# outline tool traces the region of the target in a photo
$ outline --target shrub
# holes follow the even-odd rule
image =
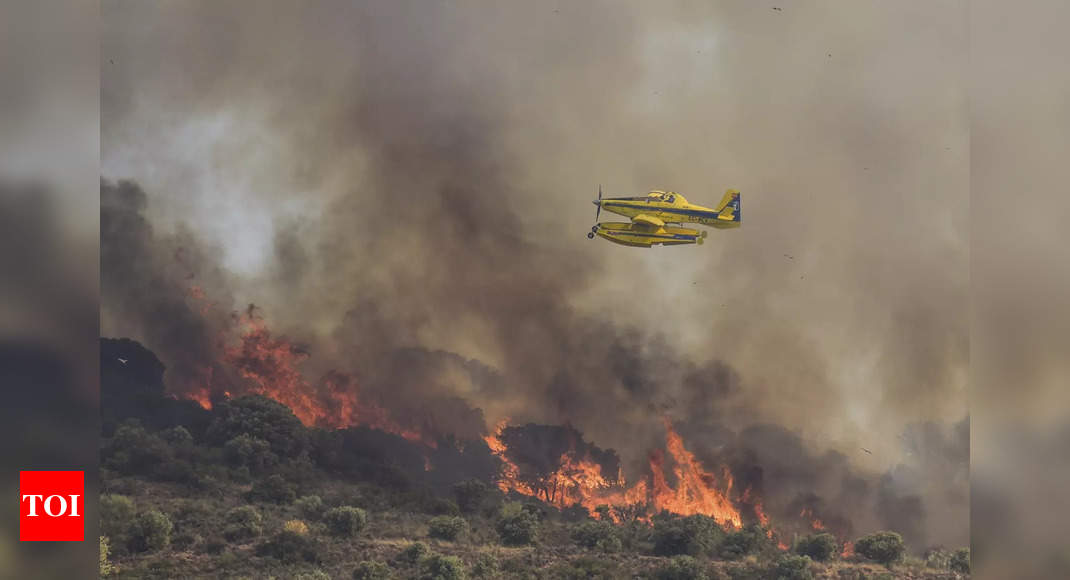
[[[498,578],[500,570],[499,562],[494,555],[487,553],[482,553],[477,559],[471,570],[472,574],[475,578]]]
[[[809,535],[799,539],[795,547],[795,552],[799,555],[808,556],[813,560],[823,562],[830,560],[837,553],[839,545],[835,537],[827,532],[814,535]]]
[[[941,548],[932,548],[927,550],[924,556],[925,565],[931,568],[938,569],[949,569],[952,553]]]
[[[446,556],[437,554],[433,554],[424,559],[421,566],[423,574],[421,576],[423,580],[465,580],[467,576],[464,566],[460,559],[454,556]]]
[[[111,575],[117,571],[116,567],[110,563],[109,558],[110,553],[109,544],[109,539],[105,536],[99,536],[99,577],[106,577]]]
[[[288,520],[284,522],[283,529],[289,531],[302,535],[307,535],[309,531],[308,525],[304,521],[293,519],[295,520]]]
[[[259,395],[247,395],[219,403],[213,410],[215,418],[209,427],[206,434],[207,439],[216,444],[222,444],[244,434],[268,442],[272,452],[279,457],[288,458],[296,457],[308,448],[308,431],[289,408],[269,398]]]
[[[352,576],[354,580],[389,580],[392,576],[392,571],[390,567],[383,563],[372,561],[361,561],[353,572]]]
[[[855,544],[855,552],[871,560],[887,566],[901,560],[905,551],[905,546],[901,536],[897,533],[888,531],[882,531],[859,538]]]
[[[461,511],[469,513],[477,511],[480,506],[490,491],[490,488],[482,481],[475,479],[469,479],[457,483],[453,485],[452,490],[456,499],[456,503]]]
[[[657,580],[706,580],[707,576],[700,562],[693,557],[685,555],[679,555],[674,557],[657,571],[656,576]]]
[[[247,432],[226,441],[223,447],[224,457],[231,466],[238,467],[247,467],[251,472],[259,473],[274,466],[278,463],[278,457],[272,452],[270,444],[265,440],[250,436]]]
[[[328,510],[324,516],[324,520],[330,533],[338,536],[349,537],[357,535],[365,526],[367,522],[367,516],[365,510],[350,506],[343,506]]]
[[[296,493],[293,486],[286,481],[282,476],[276,474],[255,482],[247,497],[250,501],[259,501],[280,504],[291,504],[296,498]]]
[[[226,522],[223,533],[224,537],[230,541],[237,541],[244,540],[260,536],[263,530],[262,523],[262,518],[259,512],[253,506],[239,506],[228,511],[225,518]]]
[[[459,537],[467,528],[467,523],[462,517],[444,516],[436,516],[429,521],[429,537],[452,541]]]
[[[752,526],[747,528],[731,532],[726,535],[722,541],[719,549],[720,555],[726,559],[733,560],[741,558],[747,555],[759,552],[766,543],[767,537],[764,531],[760,527]]]
[[[813,580],[813,575],[810,568],[812,561],[808,556],[786,555],[777,562],[773,571],[773,576],[779,580]]]
[[[294,576],[294,580],[331,580],[330,575],[318,569],[314,569],[306,572],[297,574]]]
[[[323,517],[326,507],[321,498],[315,495],[310,495],[299,498],[295,503],[298,513],[308,520],[316,521]]]
[[[441,515],[456,516],[461,513],[457,504],[453,501],[449,499],[434,497],[426,501],[423,507],[423,512],[434,515]]]
[[[136,518],[136,509],[132,500],[126,496],[109,494],[100,497],[101,528],[100,532],[114,542],[116,547],[122,548],[128,544],[129,535]]]
[[[264,557],[271,557],[285,563],[296,563],[302,561],[313,563],[319,562],[319,557],[317,547],[308,536],[284,530],[279,532],[269,540],[258,545],[256,549],[256,555]]]
[[[622,546],[620,537],[614,525],[605,521],[588,521],[575,526],[571,534],[572,538],[579,546],[590,549],[596,549],[608,553],[620,551]]]
[[[697,556],[709,554],[717,543],[724,535],[724,531],[712,518],[699,514],[682,518],[675,517],[655,519],[654,527],[654,554],[661,556],[686,555]]]
[[[414,564],[430,553],[430,550],[427,545],[421,542],[414,542],[400,552],[396,559],[399,561],[408,564]]]
[[[512,546],[532,544],[537,540],[538,518],[529,511],[517,508],[517,504],[506,504],[503,508],[501,516],[496,525],[496,530],[500,537],[503,544]]]
[[[158,510],[151,510],[138,515],[132,530],[130,539],[132,551],[139,552],[156,551],[167,547],[170,543],[170,538],[173,528],[173,524],[167,516]]]
[[[178,425],[160,432],[159,435],[161,439],[174,446],[179,446],[189,444],[193,442],[193,438],[189,431],[184,426]]]
[[[952,571],[965,574],[969,574],[971,570],[970,561],[970,548],[960,548],[953,553],[949,561],[949,567]]]

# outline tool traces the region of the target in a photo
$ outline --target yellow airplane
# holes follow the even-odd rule
[[[715,209],[692,204],[678,193],[655,190],[643,197],[603,198],[600,185],[598,197],[593,203],[597,206],[596,222],[602,209],[630,218],[632,222],[598,222],[586,236],[591,240],[597,235],[618,244],[642,247],[650,247],[655,244],[669,245],[692,244],[702,244],[708,232],[684,227],[679,224],[692,223],[723,229],[739,227],[741,223],[741,195],[738,190],[728,189]]]

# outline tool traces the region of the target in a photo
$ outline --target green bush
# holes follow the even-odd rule
[[[226,539],[230,541],[237,541],[249,539],[260,536],[263,530],[261,515],[253,506],[239,506],[228,511],[225,518],[226,523],[224,529],[223,534]]]
[[[452,541],[458,538],[467,528],[467,522],[463,518],[443,515],[432,518],[429,523],[429,536],[435,538]]]
[[[810,568],[812,561],[808,556],[786,555],[776,562],[773,572],[773,577],[779,580],[813,580],[813,575]]]
[[[859,538],[855,543],[855,552],[870,560],[886,565],[890,565],[901,560],[905,552],[905,546],[901,536],[897,533],[888,531],[882,531]]]
[[[482,481],[475,479],[469,479],[457,483],[453,485],[452,490],[456,499],[456,503],[461,511],[468,513],[477,511],[484,500],[490,492],[490,488]]]
[[[132,500],[126,496],[109,494],[100,497],[100,511],[101,515],[100,532],[111,540],[114,546],[121,549],[129,544],[129,535],[136,518],[136,509]]]
[[[99,577],[103,578],[111,575],[117,571],[116,567],[110,563],[109,559],[110,551],[108,538],[105,536],[99,536]]]
[[[440,515],[457,516],[461,513],[459,507],[453,500],[438,497],[434,497],[427,500],[422,507],[422,512],[434,515]]]
[[[189,431],[184,426],[178,425],[165,430],[159,433],[160,438],[173,446],[180,446],[193,443],[193,438]]]
[[[138,515],[130,535],[130,546],[132,551],[139,552],[156,551],[168,547],[170,543],[170,538],[173,527],[171,520],[164,514],[157,510],[150,510]]]
[[[798,555],[807,556],[813,560],[823,562],[828,561],[834,557],[837,553],[839,548],[839,544],[835,537],[828,533],[820,533],[820,534],[804,536],[798,540],[795,547],[795,551]]]
[[[305,427],[289,408],[269,398],[259,395],[248,395],[221,402],[213,409],[214,419],[206,433],[207,440],[220,445],[244,434],[257,439],[267,441],[273,453],[281,458],[295,458],[308,449],[309,435]]]
[[[500,537],[503,544],[514,546],[531,544],[536,542],[539,522],[537,516],[515,503],[503,505],[501,516],[496,525],[496,530]]]
[[[397,557],[397,560],[403,563],[410,564],[415,564],[431,552],[427,545],[421,542],[414,542],[401,551]]]
[[[318,549],[316,545],[308,536],[284,529],[270,539],[257,546],[255,551],[256,555],[263,557],[271,557],[285,563],[291,564],[303,561],[313,563],[318,563],[319,559]]]
[[[361,561],[352,574],[354,580],[389,580],[393,574],[391,568],[385,564],[373,561]]]
[[[224,457],[231,466],[248,468],[251,473],[261,473],[274,466],[278,463],[278,457],[272,452],[270,444],[266,441],[252,436],[247,433],[243,433],[225,442],[223,449]]]
[[[296,492],[293,486],[285,480],[282,476],[275,474],[256,482],[246,497],[250,501],[256,501],[273,503],[278,504],[288,504],[293,503],[296,498]]]
[[[685,555],[679,555],[673,557],[663,566],[657,570],[656,577],[659,580],[706,580],[707,576],[700,562],[693,557]]]
[[[477,578],[486,579],[496,578],[500,577],[500,568],[498,560],[494,555],[487,553],[481,553],[477,559],[471,570],[473,577]]]
[[[315,495],[310,495],[299,498],[294,504],[299,513],[306,519],[312,521],[316,521],[322,518],[326,509],[325,505],[320,497]]]
[[[296,574],[293,580],[331,580],[330,575],[321,570],[315,569],[305,572]]]
[[[324,520],[330,533],[338,536],[347,537],[351,537],[356,535],[366,526],[367,520],[367,515],[364,509],[350,506],[343,506],[328,510],[324,516]]]
[[[654,554],[661,556],[688,555],[695,556],[709,555],[725,533],[718,523],[710,517],[698,514],[686,517],[656,518],[653,531],[654,543]]]
[[[970,559],[970,548],[960,548],[953,553],[949,561],[949,567],[952,571],[965,574],[969,574],[971,570]]]
[[[454,556],[447,556],[436,554],[432,554],[424,559],[421,564],[422,574],[421,578],[424,580],[465,580],[467,576],[464,565],[460,559]]]
[[[723,539],[719,547],[719,552],[722,557],[729,560],[736,560],[748,555],[760,552],[767,543],[768,539],[763,529],[757,526],[752,526],[728,533]]]
[[[579,546],[590,549],[595,549],[607,553],[617,552],[621,550],[622,544],[616,526],[606,521],[588,521],[577,525],[572,529],[571,537]]]
[[[924,553],[924,564],[928,567],[936,569],[948,569],[949,567],[952,554],[947,550],[940,548],[931,548]]]

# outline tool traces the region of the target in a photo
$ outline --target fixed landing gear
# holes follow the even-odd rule
[[[588,239],[592,239],[595,237],[595,233],[593,231],[586,234]]]

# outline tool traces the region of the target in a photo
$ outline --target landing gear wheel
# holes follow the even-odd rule
[[[698,245],[702,245],[704,242],[704,237],[706,236],[698,237],[696,241]]]
[[[706,238],[708,234],[708,231],[702,231],[700,235],[701,238]]]
[[[593,239],[595,236],[596,235],[592,232],[590,232],[587,234],[587,238],[589,239]]]
[[[596,225],[592,227],[591,230],[592,233],[596,233],[598,229],[598,226]]]

